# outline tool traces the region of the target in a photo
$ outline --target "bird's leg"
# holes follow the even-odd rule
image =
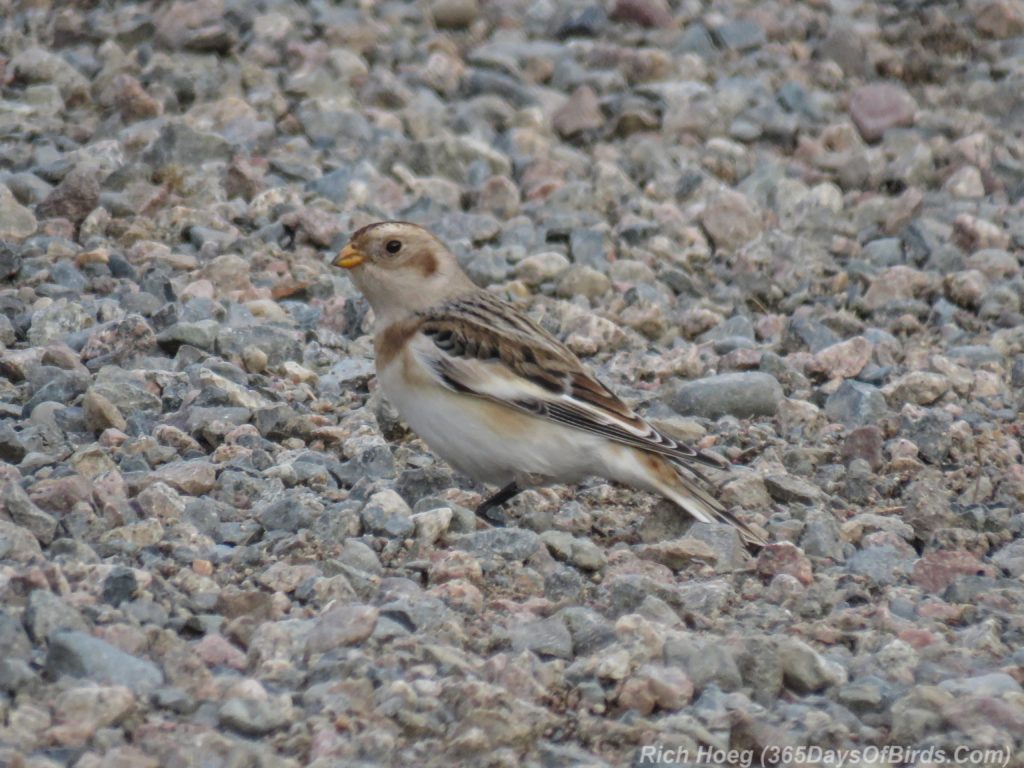
[[[521,490],[516,481],[512,481],[481,503],[475,510],[475,514],[489,524],[501,527],[508,521],[505,517],[497,508],[521,492]]]

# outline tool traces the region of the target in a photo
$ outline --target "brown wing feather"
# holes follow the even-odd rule
[[[445,356],[438,363],[438,373],[451,388],[470,394],[478,394],[459,380],[452,362],[460,358],[499,363],[522,378],[544,389],[557,399],[532,398],[503,403],[534,415],[606,437],[611,440],[662,455],[674,461],[687,464],[697,462],[720,469],[729,463],[713,454],[701,452],[662,434],[643,419],[591,374],[571,351],[533,320],[491,294],[481,291],[451,301],[423,314],[420,329]]]

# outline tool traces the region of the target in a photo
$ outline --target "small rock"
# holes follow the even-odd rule
[[[136,496],[136,501],[144,516],[166,521],[175,521],[180,519],[186,508],[186,502],[178,492],[163,482],[156,482],[146,488]]]
[[[127,427],[127,423],[120,411],[109,399],[94,389],[90,389],[86,393],[82,402],[85,418],[85,423],[88,428],[95,433],[100,433],[109,428],[125,431]]]
[[[681,668],[692,683],[695,691],[701,692],[712,683],[725,692],[738,690],[743,683],[736,658],[731,649],[721,642],[705,641],[688,634],[674,633],[666,638],[664,646],[664,657],[667,665]]]
[[[47,673],[55,677],[68,676],[87,679],[104,684],[124,685],[137,695],[144,695],[163,685],[164,679],[161,669],[150,661],[128,654],[103,640],[91,636],[81,631],[61,629],[50,634],[46,665]]]
[[[828,688],[846,683],[847,677],[845,669],[838,664],[825,659],[807,644],[795,638],[787,637],[780,639],[778,653],[782,664],[785,685],[802,694],[818,692]]]
[[[771,416],[775,414],[783,397],[782,387],[774,376],[761,372],[739,372],[710,376],[696,381],[686,382],[679,386],[671,399],[671,405],[677,412],[712,418],[729,415],[739,418],[750,418],[758,416]]]
[[[0,241],[18,242],[34,234],[37,229],[36,217],[31,210],[18,202],[7,186],[0,184]],[[14,259],[13,255],[8,258]],[[5,277],[9,275],[1,275]]]
[[[749,555],[736,528],[731,525],[723,523],[708,523],[698,522],[691,525],[688,532],[689,538],[697,540],[706,545],[712,552],[716,572],[721,573],[731,572],[746,567],[750,559]]]
[[[1019,682],[1012,676],[1003,672],[994,672],[965,678],[945,680],[939,683],[939,687],[958,696],[998,696],[1006,694],[1021,694],[1024,690]]]
[[[806,586],[813,582],[813,571],[810,561],[799,548],[788,542],[781,542],[765,546],[760,553],[757,560],[757,571],[761,576],[772,577],[781,574],[792,576]]]
[[[571,563],[584,570],[591,571],[596,571],[605,567],[607,561],[603,551],[589,539],[574,537],[564,531],[546,531],[541,534],[541,539],[553,555],[560,560]]]
[[[851,339],[831,345],[820,351],[815,355],[814,362],[815,368],[823,372],[830,378],[841,378],[845,379],[857,376],[870,361],[875,346],[861,335]]]
[[[898,404],[905,403],[913,403],[917,405],[930,405],[940,399],[950,388],[950,381],[945,375],[923,371],[914,371],[901,377],[885,387],[882,391],[888,398]]]
[[[528,285],[537,286],[543,283],[556,280],[564,274],[570,268],[570,263],[564,255],[556,252],[544,252],[526,257],[517,263],[515,269],[515,274]]]
[[[879,389],[869,384],[847,379],[827,399],[825,405],[825,413],[830,420],[842,423],[849,428],[877,423],[888,411],[885,397]]]
[[[974,166],[968,165],[960,168],[949,177],[943,185],[943,189],[955,198],[966,199],[977,199],[985,196],[985,187],[981,172]]]
[[[368,531],[374,534],[391,538],[403,538],[411,536],[414,532],[415,528],[410,507],[398,493],[389,489],[374,494],[370,497],[360,513],[363,524]]]
[[[812,483],[795,476],[786,474],[775,474],[764,477],[765,486],[770,496],[777,501],[784,504],[793,503],[812,504],[822,496],[820,489]]]
[[[216,482],[216,469],[212,463],[201,459],[172,462],[162,466],[151,474],[147,481],[151,483],[161,482],[185,495],[192,496],[200,496],[212,490]]]
[[[477,18],[479,14],[479,6],[477,0],[433,0],[429,6],[429,12],[436,26],[442,29],[463,29],[471,25]]]
[[[567,101],[552,115],[552,126],[557,133],[566,138],[570,138],[578,134],[602,128],[605,123],[605,118],[600,106],[597,95],[589,85],[581,85],[575,89]]]
[[[675,22],[666,0],[615,0],[610,16],[611,20],[636,24],[643,27],[668,29],[674,26]]]
[[[42,643],[53,632],[60,629],[87,630],[87,625],[79,611],[56,595],[46,589],[35,589],[29,595],[24,616],[25,627],[35,642]]]
[[[38,541],[29,531],[18,525],[0,519],[0,560],[8,558],[18,562],[29,562],[42,554]]]
[[[477,555],[498,556],[508,560],[524,561],[532,555],[538,548],[541,542],[540,537],[533,531],[516,528],[493,528],[488,530],[479,531],[465,535],[460,542],[467,550]]]
[[[242,735],[253,737],[265,736],[290,724],[293,718],[293,708],[289,695],[284,695],[268,699],[230,698],[221,705],[218,715],[219,724]]]
[[[991,557],[993,563],[1008,573],[1011,577],[1020,578],[1024,573],[1024,539],[1018,539],[1007,544],[994,553]]]
[[[700,222],[716,248],[731,251],[738,249],[758,236],[762,229],[761,216],[749,199],[741,193],[733,190],[726,190],[716,195],[709,200],[700,215]]]
[[[606,295],[611,288],[611,281],[604,273],[585,265],[573,265],[562,276],[556,288],[556,295],[565,298],[572,298],[576,296],[584,296],[591,299]]]
[[[530,651],[543,658],[557,658],[569,660],[573,659],[573,644],[572,637],[563,619],[559,614],[546,619],[518,624],[508,630],[513,650],[517,652]]]
[[[806,515],[804,530],[799,541],[800,547],[805,553],[813,557],[828,558],[841,562],[844,558],[843,546],[840,536],[840,528],[837,520],[831,513],[821,510],[812,510]]]
[[[221,634],[213,633],[204,636],[193,648],[196,655],[210,668],[215,668],[219,667],[238,670],[244,670],[246,666],[246,655]]]
[[[57,696],[53,703],[54,717],[58,724],[57,732],[72,730],[77,736],[87,738],[101,728],[116,727],[134,710],[137,702],[136,697],[127,687],[120,685],[103,686],[87,684],[65,690]]]
[[[967,252],[973,252],[980,249],[1005,249],[1009,247],[1010,241],[1010,234],[996,223],[965,213],[960,213],[954,220],[952,238],[955,243]]]
[[[883,464],[882,448],[884,439],[881,429],[875,425],[868,425],[855,428],[848,433],[844,440],[841,450],[841,456],[843,463],[849,465],[853,460],[860,459],[866,461],[873,471],[877,471]]]
[[[416,538],[420,541],[429,544],[434,544],[450,527],[454,514],[450,507],[439,507],[434,509],[427,510],[412,515],[412,521],[414,525]]]
[[[974,24],[977,31],[984,36],[996,39],[1009,39],[1024,34],[1024,5],[1018,0],[996,0],[982,6],[974,15]]]
[[[23,459],[27,452],[26,447],[19,435],[8,422],[4,421],[0,423],[0,460],[13,463],[18,463]]]
[[[912,579],[914,583],[931,592],[941,592],[961,576],[992,575],[992,568],[984,564],[972,553],[964,550],[952,551],[939,550],[925,553],[913,568]]]
[[[625,680],[618,697],[618,702],[624,709],[632,709],[645,716],[650,714],[656,707],[668,711],[675,711],[689,704],[693,696],[694,690],[693,684],[681,669],[658,665],[646,664]]]
[[[324,653],[339,647],[359,644],[371,636],[377,624],[379,613],[377,608],[365,605],[352,604],[334,607],[317,618],[306,639],[306,654]]]
[[[715,551],[705,542],[693,537],[684,537],[668,541],[658,542],[644,546],[639,553],[641,557],[660,563],[675,571],[689,567],[695,564],[714,564],[717,559]]]
[[[99,203],[100,187],[96,170],[92,168],[79,168],[68,173],[58,186],[54,188],[36,208],[36,215],[45,218],[66,218],[76,224],[80,224]]]
[[[56,532],[57,522],[56,518],[39,508],[29,497],[19,484],[11,480],[2,480],[0,484],[0,519],[6,518],[11,522],[29,531],[44,546],[49,545],[53,540]]]
[[[116,607],[123,602],[134,599],[139,589],[138,581],[133,569],[122,566],[116,566],[103,581],[101,594],[103,601]]]
[[[901,127],[913,125],[917,107],[916,101],[903,87],[888,83],[873,83],[856,88],[850,96],[849,109],[852,120],[865,141],[873,142],[881,139],[886,130],[895,127]]]

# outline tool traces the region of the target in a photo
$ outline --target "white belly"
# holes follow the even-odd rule
[[[412,388],[398,375],[402,362],[398,359],[377,375],[384,394],[408,424],[428,445],[431,449],[460,472],[477,481],[502,486],[516,480],[525,487],[548,481],[571,483],[591,474],[602,474],[602,451],[605,441],[598,437],[518,412],[484,399],[455,393],[433,383]]]

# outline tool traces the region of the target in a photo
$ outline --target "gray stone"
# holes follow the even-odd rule
[[[256,517],[266,530],[280,530],[292,532],[309,527],[318,511],[304,496],[289,496],[259,507],[256,511]]]
[[[0,515],[6,516],[11,522],[28,530],[44,545],[49,545],[52,541],[56,531],[57,521],[53,516],[36,506],[18,483],[9,480],[0,482]]]
[[[840,562],[844,559],[843,543],[841,539],[839,524],[835,516],[828,512],[820,510],[815,510],[808,513],[805,519],[804,529],[799,544],[806,554],[813,557],[829,558]]]
[[[881,679],[874,677],[867,677],[842,685],[838,690],[838,700],[855,713],[876,712],[880,711],[889,703],[889,692],[890,686]]]
[[[927,408],[919,415],[912,413],[905,413],[901,421],[902,435],[915,444],[922,458],[933,464],[942,464],[948,456],[952,446],[951,428],[953,420],[952,415],[943,408]]]
[[[862,382],[847,379],[826,399],[825,412],[829,419],[840,423],[849,428],[875,424],[889,412],[884,396],[878,388]]]
[[[386,490],[377,493],[370,497],[360,514],[364,527],[371,533],[392,538],[404,538],[412,536],[415,528],[410,507],[398,493],[392,490]]]
[[[574,537],[566,532],[552,530],[541,533],[541,539],[555,557],[566,562],[571,563],[584,570],[592,571],[599,570],[605,566],[606,558],[602,550],[588,539]]]
[[[199,130],[181,120],[167,123],[162,129],[158,137],[143,153],[144,161],[155,167],[171,164],[179,164],[196,165],[211,161],[227,161],[231,153],[231,145],[227,140],[216,134]]]
[[[795,476],[786,474],[775,474],[764,477],[765,486],[770,496],[775,500],[781,503],[793,503],[812,504],[822,496],[821,490],[811,482]]]
[[[535,532],[523,529],[513,528],[494,528],[467,534],[459,540],[460,545],[464,547],[470,552],[477,555],[497,556],[510,560],[522,561],[527,559],[537,550],[541,543],[540,537]]]
[[[0,460],[15,463],[20,462],[27,452],[27,449],[19,435],[8,421],[0,422]]]
[[[354,604],[335,606],[317,618],[313,627],[306,638],[306,653],[324,653],[336,648],[360,643],[372,635],[377,624],[380,612],[373,606]]]
[[[4,657],[25,660],[30,659],[32,648],[31,643],[27,634],[21,623],[8,611],[0,609],[0,645],[4,650]]]
[[[779,641],[778,654],[782,665],[785,684],[797,692],[802,694],[811,693],[845,683],[847,677],[844,668],[834,662],[828,661],[803,641],[787,636]]]
[[[573,638],[562,616],[556,615],[546,619],[514,625],[509,632],[512,648],[517,652],[528,650],[542,657],[568,659],[573,658]]]
[[[604,271],[608,269],[610,248],[607,235],[597,229],[575,229],[570,232],[569,240],[570,256],[574,263],[590,267],[599,271]]]
[[[673,408],[679,413],[714,418],[729,415],[741,418],[775,415],[783,398],[783,390],[777,379],[770,374],[759,372],[739,372],[722,374],[684,383],[677,388],[670,401]]]
[[[846,569],[852,573],[866,577],[878,584],[882,585],[894,583],[911,572],[916,558],[913,554],[907,554],[905,549],[899,548],[892,545],[881,545],[868,547],[857,551],[846,561]]]
[[[741,51],[746,51],[758,48],[766,42],[765,33],[757,23],[751,20],[738,20],[727,22],[714,30],[714,36],[722,47],[732,50]]]
[[[116,607],[127,601],[133,600],[139,589],[138,581],[133,569],[122,566],[116,566],[103,581],[101,596],[104,601]]]
[[[60,629],[48,635],[49,646],[45,664],[47,674],[54,678],[66,676],[88,679],[102,684],[126,686],[137,695],[145,695],[163,685],[164,677],[160,668],[151,661],[128,654],[105,641],[80,631]]]
[[[956,678],[943,681],[939,684],[939,687],[958,696],[998,696],[1006,694],[1022,694],[1021,684],[1010,675],[1003,672],[994,672],[986,674],[964,678]]]
[[[87,631],[88,626],[78,610],[48,590],[36,589],[31,592],[25,609],[24,618],[25,627],[35,642],[41,643],[55,630],[65,629]]]
[[[559,612],[572,637],[573,654],[577,656],[584,656],[589,655],[614,642],[616,638],[614,625],[603,616],[592,609],[582,606],[570,606]]]
[[[256,737],[265,736],[288,725],[292,718],[292,709],[287,696],[264,699],[252,699],[230,698],[222,704],[218,713],[218,720],[221,725],[245,736]]]
[[[0,518],[0,560],[11,559],[20,562],[29,562],[38,557],[42,554],[38,541],[30,532],[20,526],[5,521]]]
[[[229,357],[241,358],[248,347],[255,347],[260,349],[266,354],[269,366],[278,366],[287,360],[302,361],[302,348],[296,331],[269,325],[254,325],[254,326],[222,328],[217,334],[216,349],[219,354]]]
[[[8,187],[0,184],[0,241],[11,242],[20,241],[34,234],[37,228],[36,218],[32,211],[18,202]],[[14,263],[12,254],[5,270],[4,278],[16,272],[12,267]],[[20,256],[17,261],[20,265]]]
[[[175,323],[160,331],[156,338],[159,345],[173,355],[183,343],[205,350],[212,351],[222,323],[212,319],[195,322],[183,322]]]
[[[713,684],[724,691],[733,691],[739,689],[744,683],[734,654],[726,645],[710,640],[704,640],[688,634],[673,633],[666,638],[664,646],[664,657],[666,665],[682,667],[698,692]]]

